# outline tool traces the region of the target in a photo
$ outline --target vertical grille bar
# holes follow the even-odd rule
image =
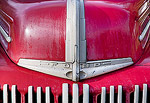
[[[114,103],[114,86],[110,86],[110,103]]]
[[[62,88],[63,92],[62,91],[63,95],[62,93],[62,99],[63,103],[68,103],[69,101],[69,100],[68,96],[69,98],[68,93],[68,84],[67,83],[63,83],[63,88],[62,86],[63,90]]]
[[[122,103],[122,86],[120,84],[118,87],[118,103]]]
[[[89,85],[87,84],[83,84],[83,103],[89,103]]]
[[[139,85],[135,85],[134,98],[134,103],[139,103]]]
[[[33,103],[33,86],[29,86],[28,89],[28,103]]]
[[[4,84],[3,89],[3,103],[8,103],[8,85],[6,84]]]
[[[37,87],[37,103],[41,103],[41,99],[42,89],[41,87]]]
[[[143,94],[142,103],[147,103],[147,84],[143,84]]]
[[[72,103],[79,103],[79,93],[78,84],[73,84],[73,99]]]
[[[45,95],[46,103],[50,103],[50,87],[46,87],[46,94]]]
[[[106,87],[102,87],[102,91],[101,98],[101,103],[106,103]]]
[[[69,103],[69,84],[67,83],[63,83],[62,88],[62,103]],[[79,88],[78,84],[73,84],[73,94],[72,103],[79,103]],[[89,85],[87,84],[83,84],[83,103],[89,103],[89,96],[90,94],[89,89]],[[16,85],[12,85],[11,92],[11,103],[16,103],[17,101],[17,87]],[[3,87],[3,103],[7,103],[10,102],[8,98],[8,92],[9,88],[7,84],[4,84]],[[142,103],[147,103],[147,99],[148,88],[147,84],[143,84],[143,88]],[[122,102],[123,96],[123,89],[122,85],[118,85],[118,92],[117,103],[122,103],[123,101]],[[134,103],[139,103],[139,98],[141,98],[139,94],[139,85],[135,85],[134,96]],[[32,103],[34,102],[33,99],[33,86],[29,86],[28,89],[28,103]],[[42,103],[42,87],[37,87],[37,103]],[[115,91],[114,86],[110,86],[110,103],[114,103],[115,101],[114,102],[115,96]],[[105,103],[107,102],[106,99],[106,87],[102,87],[101,90],[102,88],[101,97],[101,103]],[[45,100],[46,103],[50,103],[50,87],[46,87]],[[25,101],[24,99],[21,101]],[[81,100],[80,102],[82,102]],[[23,96],[24,98],[24,95]]]
[[[12,85],[11,94],[12,103],[16,103],[16,93],[17,89],[16,85]]]

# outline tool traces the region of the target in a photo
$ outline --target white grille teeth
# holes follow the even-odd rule
[[[122,103],[122,85],[119,85],[118,88],[118,99],[117,97],[118,103]]]
[[[101,98],[101,103],[106,103],[106,87],[102,87]]]
[[[147,103],[147,84],[143,84],[143,94],[142,103]]]
[[[11,92],[12,94],[11,95],[12,103],[16,103],[16,98],[17,86],[16,85],[12,85],[12,89]]]
[[[66,83],[65,82],[62,86],[63,90],[62,91],[62,99],[63,103],[68,103],[69,101],[68,88],[68,84]]]
[[[139,85],[135,85],[134,96],[134,103],[139,103],[139,97],[140,99],[139,94],[140,88],[139,90]],[[147,84],[143,84],[143,91],[142,95],[143,93],[142,98],[142,103],[147,103]]]
[[[79,88],[78,84],[73,84],[73,90],[72,99],[72,103],[79,103]],[[63,102],[61,103],[69,103],[69,100],[68,95],[69,97],[68,91],[69,87],[68,89],[68,84],[66,83],[65,82],[62,86],[63,89],[62,92],[63,90],[62,94],[62,98]],[[89,103],[89,85],[87,84],[83,84],[83,101],[81,102],[85,103]]]
[[[28,88],[28,103],[33,103],[33,88],[34,87],[30,86]]]
[[[79,101],[79,88],[78,84],[74,83],[72,87],[72,103],[77,103],[81,102],[85,103],[89,103],[90,99],[90,91],[89,93],[90,88],[88,84],[83,84],[83,101]],[[6,84],[4,84],[3,87],[3,103],[9,103],[11,101],[11,103],[16,103],[17,99],[17,87],[16,85],[12,85],[11,90],[11,99],[10,101],[9,98],[9,93],[8,95],[9,90],[9,86]],[[69,103],[69,84],[67,83],[63,83],[62,86],[62,103]],[[115,103],[116,98],[115,97],[115,88],[114,86],[110,86],[109,97],[109,103]],[[139,103],[140,93],[140,89],[139,85],[135,85],[134,94],[134,103]],[[123,89],[122,85],[118,85],[117,98],[117,103],[122,103],[123,101],[122,99]],[[147,103],[147,96],[148,88],[147,84],[143,84],[142,103]],[[35,102],[33,98],[33,86],[29,86],[28,89],[28,103],[35,103]],[[37,103],[42,103],[42,87],[37,87],[36,95]],[[101,102],[99,103],[104,103],[108,102],[108,99],[106,99],[106,87],[102,87],[101,90]],[[45,103],[51,103],[50,100],[51,99],[50,94],[50,87],[46,87],[45,90]]]
[[[8,85],[6,83],[3,87],[3,103],[8,103]]]
[[[45,95],[46,103],[50,103],[50,87],[46,87],[46,94]]]

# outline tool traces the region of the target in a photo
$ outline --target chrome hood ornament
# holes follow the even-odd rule
[[[86,58],[86,45],[85,26],[85,20],[84,5],[84,1],[82,0],[67,0],[67,10],[66,29],[66,40],[65,47],[66,45],[65,54],[65,62],[53,61],[39,60],[27,59],[23,59],[23,58],[19,60],[18,65],[29,69],[37,71],[56,76],[64,78],[73,80],[74,81],[79,81],[80,79],[84,79],[89,78],[102,74],[119,69],[130,65],[134,63],[133,62],[131,58],[127,58],[113,59],[107,60],[91,61],[87,61]]]

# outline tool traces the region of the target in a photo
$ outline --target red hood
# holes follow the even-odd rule
[[[19,4],[14,2],[10,4],[13,6],[16,5],[20,5],[11,10],[16,13],[12,14],[14,21],[11,27],[12,31],[11,38],[12,36],[12,41],[10,45],[9,44],[8,54],[13,61],[16,62],[21,58],[37,59],[41,60],[60,61],[65,61],[65,49],[66,27],[66,1],[45,1],[41,2],[36,0],[31,3],[26,3],[30,1],[18,0]],[[133,61],[137,61],[141,55],[142,51],[141,45],[138,39],[139,33],[137,24],[135,20],[136,13],[134,9],[129,6],[133,5],[137,5],[138,2],[129,2],[128,4],[124,1],[120,1],[116,2],[112,1],[107,2],[101,1],[85,1],[85,17],[86,31],[87,51],[87,61],[98,60],[112,59],[119,58],[132,57]],[[22,9],[18,8],[22,7]]]
[[[22,3],[23,1],[20,3],[9,3],[13,6],[18,5],[14,11],[13,9],[14,14],[12,14],[14,19],[14,21],[12,25],[12,33],[10,36],[12,37],[12,41],[9,46],[8,50],[8,54],[13,61],[16,62],[21,58],[39,59],[42,60],[61,61],[65,61],[65,42],[66,22],[66,2],[62,1],[50,1],[44,2],[38,3],[40,2],[30,3]]]
[[[132,57],[133,60],[136,61],[140,58],[142,52],[142,48],[139,39],[139,35],[140,35],[138,23],[135,19],[136,17],[136,11],[132,7],[132,10],[129,6],[137,4],[128,3],[128,4],[121,2],[93,1],[86,1],[85,4],[85,12],[86,26],[86,30],[87,50],[87,60],[90,61],[95,60],[110,59],[119,58]]]
[[[6,3],[6,1],[0,1],[6,5],[1,5],[2,11],[6,12],[8,18],[12,21],[9,23],[10,27],[10,36],[12,41],[8,43],[8,48],[6,51],[9,57],[16,63],[21,66],[34,70],[53,75],[71,79],[72,77],[74,81],[81,79],[89,78],[95,76],[125,67],[130,65],[138,61],[141,56],[143,52],[142,43],[138,40],[141,33],[141,21],[139,21],[139,12],[141,7],[144,3],[144,0],[124,1],[95,1],[85,0],[84,3],[82,1],[49,1],[45,0],[45,1],[36,0],[31,2],[22,0],[11,1],[11,0]],[[2,7],[9,4],[8,8]],[[61,74],[60,71],[64,71]],[[78,8],[79,4],[81,7]],[[11,20],[8,15],[12,18]]]

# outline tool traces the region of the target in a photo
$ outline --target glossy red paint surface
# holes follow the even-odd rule
[[[27,58],[56,61],[64,61],[65,59],[65,40],[66,20],[66,2],[64,1],[48,1],[46,2],[42,1],[30,3],[24,3],[25,1],[18,0],[13,0],[7,1],[3,0],[0,5],[2,6],[1,9],[9,15],[11,15],[12,20],[13,18],[13,23],[10,23],[11,29],[10,35],[12,39],[12,42],[7,46],[9,46],[7,52],[10,58],[16,63],[17,63],[18,59],[21,58]]]
[[[2,0],[0,4],[1,9],[1,16],[7,21],[10,26],[10,34],[12,41],[9,45],[1,36],[1,40],[4,40],[2,44],[10,58],[16,63],[18,62],[19,58],[37,59],[41,60],[60,61],[65,61],[65,49],[66,27],[66,1],[60,0],[52,1],[46,0]],[[137,21],[139,8],[144,4],[144,0],[133,0],[131,1],[127,0],[123,1],[121,0],[117,1],[113,0],[107,1],[89,0],[85,0],[85,9],[86,29],[87,51],[87,61],[109,59],[122,58],[131,57],[135,63],[140,58],[143,51],[142,46],[138,38],[141,33],[140,29],[142,25]],[[5,16],[8,15],[10,16],[10,18]],[[7,14],[5,15],[2,12]]]
[[[13,18],[13,20],[8,17],[4,14],[0,13],[1,16],[6,19],[9,24],[11,28],[10,35],[12,38],[13,42],[9,44],[9,45],[5,42],[2,44],[7,53],[7,56],[2,47],[0,47],[0,88],[4,84],[9,84],[9,86],[13,85],[17,85],[18,91],[24,96],[27,92],[28,86],[33,85],[36,92],[36,87],[40,86],[43,88],[43,92],[45,92],[45,87],[50,86],[53,94],[55,98],[55,103],[58,103],[58,98],[62,93],[62,84],[67,82],[70,86],[70,90],[69,93],[72,94],[72,84],[76,83],[69,80],[64,79],[29,70],[18,66],[11,61],[8,57],[8,56],[16,63],[19,58],[25,58],[40,59],[65,61],[65,29],[66,25],[65,21],[66,17],[66,1],[60,1],[34,0],[6,0],[0,0],[0,8]],[[87,46],[87,59],[91,60],[110,59],[115,58],[132,57],[134,61],[140,60],[135,64],[129,67],[125,68],[106,74],[89,79],[78,82],[80,95],[82,95],[82,84],[89,84],[90,88],[90,93],[93,97],[94,103],[96,103],[97,97],[101,92],[101,87],[107,87],[107,91],[109,94],[109,86],[114,85],[115,87],[115,92],[117,92],[117,86],[122,84],[123,90],[126,95],[126,103],[130,103],[130,95],[134,90],[134,85],[140,85],[140,89],[142,89],[142,84],[147,82],[149,89],[150,87],[150,49],[150,41],[148,42],[146,47],[143,50],[138,38],[140,34],[140,23],[136,21],[137,13],[138,8],[143,4],[143,0],[135,0],[131,1],[119,0],[112,0],[108,2],[97,1],[87,0],[85,3],[86,32]],[[25,98],[22,98],[22,103],[25,103]],[[7,48],[3,45],[8,45],[8,46],[8,51]]]
[[[138,17],[138,10],[143,3],[139,4],[145,0],[136,0],[132,1],[127,0],[121,1],[123,0],[115,0],[117,1],[111,0],[107,1],[91,0],[86,0],[85,3],[85,9],[86,29],[87,50],[87,60],[91,61],[92,60],[98,60],[114,58],[119,58],[130,57],[134,60],[132,61],[137,61],[141,56],[143,52],[141,44],[139,40],[140,30],[141,27],[139,23],[140,22],[135,19]]]
[[[79,84],[80,91],[80,95],[82,95],[82,84],[89,84],[90,86],[90,95],[94,96],[93,97],[93,103],[96,103],[97,99],[96,100],[97,96],[101,93],[101,87],[107,87],[107,91],[109,94],[109,86],[115,86],[115,92],[117,92],[117,87],[118,85],[122,85],[123,86],[123,90],[126,95],[126,103],[129,103],[129,99],[130,93],[132,93],[134,90],[134,85],[140,85],[140,89],[142,90],[142,85],[143,83],[147,83],[149,88],[150,88],[150,66],[149,61],[150,63],[150,57],[149,55],[150,51],[149,47],[150,45],[147,45],[145,52],[146,53],[141,60],[140,62],[135,65],[116,71],[103,75],[95,77],[90,79],[84,80],[80,82],[76,82]],[[20,95],[25,95],[27,92],[28,86],[34,86],[34,90],[36,91],[36,87],[40,86],[43,88],[43,92],[45,92],[45,88],[46,86],[50,86],[51,88],[51,90],[55,98],[55,102],[53,103],[58,103],[57,97],[61,96],[62,94],[62,85],[63,83],[67,83],[70,85],[69,88],[69,93],[72,94],[72,84],[74,83],[76,83],[69,80],[64,79],[52,76],[37,72],[22,68],[13,63],[12,62],[5,53],[3,49],[0,46],[0,83],[1,87],[3,84],[9,84],[11,90],[11,85],[17,85],[18,91],[22,94]],[[22,99],[22,103],[24,103],[24,99]]]

